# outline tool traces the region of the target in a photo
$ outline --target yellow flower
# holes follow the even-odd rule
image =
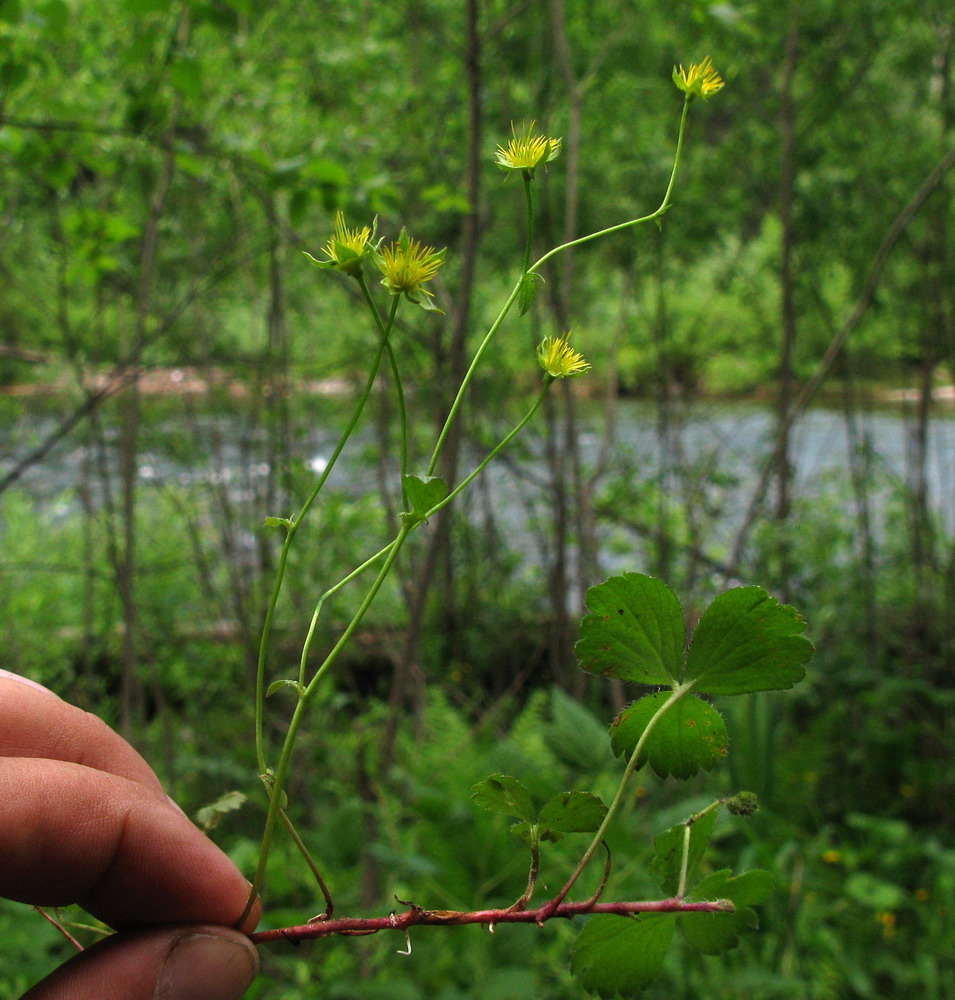
[[[830,849],[823,852],[822,859],[826,864],[837,864],[842,860],[841,852],[835,849]]]
[[[536,122],[532,121],[525,124],[519,134],[512,123],[512,137],[506,147],[499,145],[495,154],[496,161],[502,168],[510,170],[521,170],[531,177],[535,168],[541,163],[549,162],[558,156],[561,150],[562,140],[534,134]]]
[[[677,87],[687,95],[687,99],[691,100],[697,96],[708,98],[716,93],[724,87],[724,82],[712,65],[711,56],[706,56],[700,64],[691,64],[688,70],[684,70],[682,65],[673,69],[672,78]]]
[[[406,230],[402,229],[398,240],[382,250],[376,259],[383,276],[382,283],[393,294],[403,294],[411,301],[428,310],[439,311],[430,300],[433,294],[421,285],[433,279],[444,258],[444,250],[437,252],[430,246],[423,246],[420,242],[409,237]]]
[[[591,366],[578,352],[569,346],[570,331],[564,337],[547,337],[542,341],[537,350],[538,360],[542,368],[553,378],[568,377],[585,373]]]
[[[306,256],[319,267],[336,269],[356,277],[360,274],[362,261],[375,249],[372,242],[377,223],[372,227],[350,229],[346,227],[343,212],[337,211],[335,221],[335,230],[323,248],[326,259],[317,259],[305,251]]]

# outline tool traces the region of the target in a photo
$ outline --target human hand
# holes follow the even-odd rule
[[[134,749],[96,717],[70,705],[45,688],[0,669],[0,896],[40,906],[78,904],[119,932],[77,955],[24,995],[25,1000],[234,1000],[242,995],[259,969],[256,951],[243,932],[252,932],[258,919],[258,907],[240,929],[235,931],[250,885],[224,853],[205,837],[166,796],[155,774]]]

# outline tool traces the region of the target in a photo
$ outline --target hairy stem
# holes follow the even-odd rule
[[[688,902],[672,897],[667,899],[642,901],[596,902],[592,900],[564,903],[552,908],[549,904],[536,909],[518,910],[507,908],[470,911],[430,910],[412,904],[410,909],[402,913],[370,918],[342,918],[290,927],[266,930],[251,934],[250,939],[257,944],[285,941],[295,944],[305,940],[336,935],[366,935],[388,930],[404,930],[416,926],[458,926],[470,924],[486,925],[490,928],[498,924],[512,923],[539,924],[554,918],[568,918],[588,914],[612,914],[624,916],[642,913],[729,913],[734,911],[734,904],[728,899]]]

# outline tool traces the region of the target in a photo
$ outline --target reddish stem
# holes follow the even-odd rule
[[[250,939],[257,944],[285,940],[297,944],[301,941],[335,935],[364,935],[386,930],[405,930],[414,926],[455,926],[468,924],[539,923],[554,917],[570,918],[579,915],[599,913],[625,916],[640,913],[697,912],[724,913],[733,911],[733,903],[728,900],[689,902],[674,897],[662,900],[599,903],[589,900],[560,904],[548,913],[549,903],[540,908],[520,911],[507,908],[470,911],[428,910],[413,905],[408,911],[383,917],[367,918],[341,918],[296,926],[262,931],[251,934]]]

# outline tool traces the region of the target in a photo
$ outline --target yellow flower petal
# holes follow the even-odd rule
[[[551,161],[560,153],[562,140],[547,137],[534,133],[536,122],[532,121],[525,124],[520,133],[512,126],[512,137],[506,146],[499,145],[495,154],[495,158],[498,164],[505,169],[532,172],[538,164]]]
[[[715,94],[725,86],[724,82],[712,65],[711,56],[706,56],[700,64],[693,64],[685,71],[682,65],[673,69],[673,80],[677,87],[691,98],[699,96],[705,99]]]
[[[570,331],[563,337],[546,337],[539,346],[537,352],[539,364],[552,378],[569,377],[584,373],[590,369],[590,365],[579,352],[570,347],[569,343]]]

